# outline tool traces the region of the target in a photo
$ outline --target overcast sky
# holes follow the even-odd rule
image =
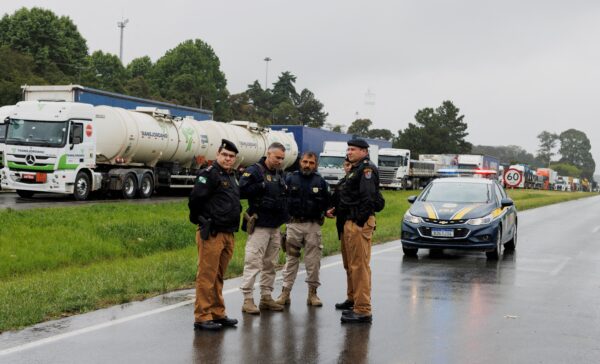
[[[265,84],[265,57],[271,57],[268,75],[270,84],[282,71],[289,71],[298,77],[296,89],[308,88],[324,103],[330,123],[349,125],[357,116],[373,118],[375,128],[403,129],[412,121],[417,110],[424,107],[437,107],[445,100],[450,100],[461,109],[469,126],[469,141],[474,144],[495,145],[517,144],[535,154],[538,134],[543,130],[558,132],[573,128],[584,131],[591,140],[593,157],[600,166],[600,133],[598,105],[600,82],[600,1],[486,1],[482,0],[462,1],[439,0],[435,1],[273,0],[204,1],[196,0],[144,1],[0,0],[2,12],[11,13],[21,7],[39,6],[70,17],[88,43],[90,53],[97,50],[119,54],[119,31],[116,22],[126,17],[130,20],[125,30],[124,63],[147,54],[154,61],[183,40],[199,38],[211,45],[220,59],[231,94],[243,91],[256,79]]]

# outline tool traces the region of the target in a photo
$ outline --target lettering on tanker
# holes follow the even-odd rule
[[[153,132],[145,131],[141,131],[142,138],[143,137],[152,137],[166,139],[168,136],[168,134],[166,133]]]

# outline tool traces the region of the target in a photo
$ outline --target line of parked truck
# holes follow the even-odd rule
[[[233,141],[240,151],[236,167],[241,169],[258,161],[272,142],[281,142],[287,150],[284,166],[290,169],[297,168],[299,156],[305,151],[313,151],[320,156],[319,171],[330,184],[335,185],[345,175],[342,167],[346,152],[346,143],[353,135],[302,126],[274,125],[266,129],[248,121],[235,121],[228,123],[213,121],[210,111],[137,98],[74,85],[62,86],[23,86],[23,101],[16,105],[0,107],[0,184],[2,188],[16,190],[21,197],[29,197],[40,192],[71,194],[78,200],[85,200],[92,192],[117,194],[127,198],[149,198],[156,189],[191,188],[198,170],[212,161],[222,138]],[[370,145],[370,159],[379,166],[381,187],[393,189],[417,189],[426,186],[433,178],[466,174],[503,179],[505,173],[497,158],[480,155],[424,154],[413,160],[410,150],[393,148],[390,141],[375,139],[366,139]],[[556,176],[554,170],[538,169],[535,174],[528,166],[510,166],[511,170],[519,169],[523,181],[515,188],[532,188],[574,190],[585,188],[586,181]]]

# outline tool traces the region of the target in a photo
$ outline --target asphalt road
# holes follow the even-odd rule
[[[93,195],[86,201],[75,201],[72,196],[60,194],[42,193],[36,194],[31,198],[21,198],[14,192],[6,192],[4,191],[0,193],[0,210],[10,208],[14,210],[23,210],[36,208],[63,207],[111,202],[136,203],[136,204],[147,203],[167,202],[181,200],[188,197],[189,190],[185,191],[176,191],[179,193],[174,193],[159,195],[155,195],[149,199],[137,199],[125,200],[121,198],[109,197]]]
[[[572,363],[599,363],[600,357],[600,196],[522,212],[519,216],[519,239],[516,252],[496,262],[487,262],[484,253],[448,251],[438,258],[420,250],[418,258],[404,258],[398,241],[374,247],[372,260],[374,321],[372,325],[347,325],[339,323],[340,314],[332,305],[344,298],[345,282],[339,255],[323,260],[320,295],[325,304],[323,308],[308,308],[305,303],[307,290],[303,275],[299,277],[292,293],[292,305],[284,313],[266,313],[258,317],[241,315],[242,296],[238,290],[239,279],[226,281],[225,297],[229,315],[240,319],[239,327],[215,333],[192,331],[192,291],[177,292],[140,303],[129,304],[40,325],[18,332],[0,334],[0,363],[211,363]],[[282,285],[278,280],[276,294]]]

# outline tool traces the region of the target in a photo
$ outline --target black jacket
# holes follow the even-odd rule
[[[309,175],[305,175],[300,171],[296,171],[286,176],[286,184],[288,188],[288,208],[290,217],[317,220],[323,217],[329,205],[329,200],[330,196],[328,184],[319,173],[312,173]]]
[[[375,203],[379,188],[379,174],[377,168],[367,157],[354,165],[347,175],[345,181],[338,187],[338,216],[341,214],[347,216],[347,219],[354,221],[358,226],[363,226],[370,216],[375,214]]]

